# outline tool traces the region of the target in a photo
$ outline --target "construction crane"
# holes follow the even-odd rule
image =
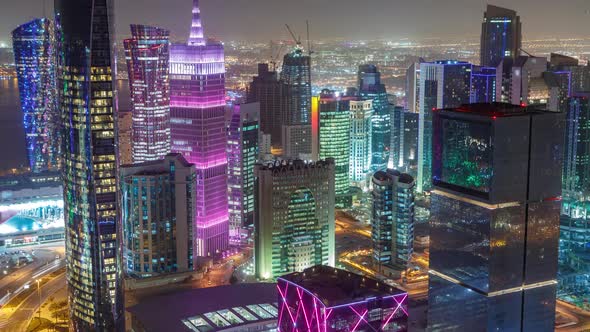
[[[284,43],[281,43],[277,53],[275,54],[273,53],[272,42],[271,43],[271,53],[270,62],[272,69],[272,71],[276,71],[276,69],[277,61],[280,56],[285,45]]]
[[[288,24],[285,24],[286,27],[288,31],[292,37],[293,41],[299,46],[301,45],[300,36],[298,39],[295,35]]]

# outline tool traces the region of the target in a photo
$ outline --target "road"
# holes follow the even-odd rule
[[[556,331],[563,332],[571,332],[590,331],[590,312],[582,310],[568,303],[561,301],[557,301],[556,311],[567,317],[575,317],[575,324],[560,328],[556,329]]]
[[[5,331],[12,331],[16,332],[25,331],[38,308],[40,304],[46,301],[49,297],[60,289],[66,286],[65,271],[49,281],[40,288],[41,300],[39,303],[39,293],[36,291],[32,292],[24,300],[16,310],[10,310],[4,309],[0,310],[0,330]]]

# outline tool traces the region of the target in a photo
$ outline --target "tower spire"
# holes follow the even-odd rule
[[[193,0],[192,16],[192,20],[190,34],[188,42],[189,45],[205,45],[205,42],[203,29],[200,16],[199,0]]]

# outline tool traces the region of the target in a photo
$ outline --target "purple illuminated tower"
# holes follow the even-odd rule
[[[198,0],[193,0],[192,21],[190,36],[187,44],[172,44],[170,52],[170,76],[171,140],[172,151],[182,153],[187,161],[195,164],[197,176],[196,194],[197,198],[196,229],[196,255],[201,256],[211,256],[227,248],[229,232],[228,220],[226,143],[225,122],[224,116],[225,108],[225,86],[224,50],[221,43],[204,40]]]

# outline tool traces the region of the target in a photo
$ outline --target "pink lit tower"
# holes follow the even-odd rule
[[[196,165],[197,180],[196,185],[196,228],[195,251],[198,256],[211,256],[221,252],[227,248],[229,237],[227,182],[226,138],[224,117],[225,109],[225,80],[224,51],[222,43],[205,40],[201,22],[198,0],[193,0],[192,21],[188,44],[172,44],[170,52],[170,91],[171,121],[171,146],[173,152],[182,153],[187,161]]]

